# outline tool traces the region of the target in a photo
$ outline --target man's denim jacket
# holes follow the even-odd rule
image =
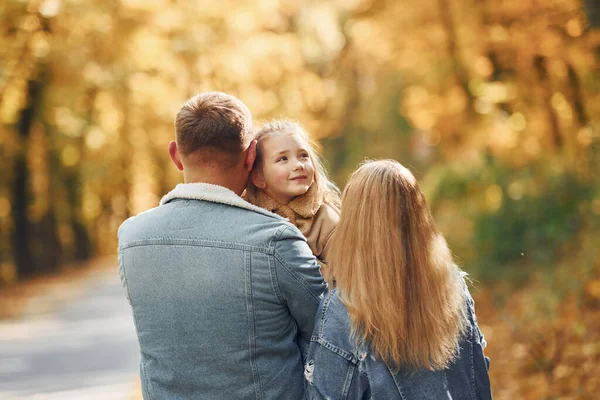
[[[448,369],[437,371],[412,371],[390,368],[378,357],[374,356],[368,345],[358,343],[351,338],[350,323],[347,309],[338,297],[336,290],[331,291],[322,302],[316,317],[315,329],[310,346],[305,367],[305,376],[308,382],[308,400],[332,399],[341,400],[358,399],[391,400],[395,399],[408,400],[487,400],[492,398],[488,372],[489,358],[484,355],[485,340],[478,327],[472,298],[465,286],[467,293],[467,303],[469,326],[461,341],[458,357]]]
[[[131,305],[141,351],[141,377],[144,399],[300,399],[304,394],[303,362],[300,348],[306,349],[314,326],[314,316],[326,287],[309,247],[298,229],[280,217],[246,202],[233,192],[221,186],[194,183],[179,185],[161,200],[161,205],[124,222],[119,230],[119,271]]]

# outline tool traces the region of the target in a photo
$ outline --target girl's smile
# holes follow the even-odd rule
[[[300,175],[302,176],[297,176],[293,178],[291,178],[291,180],[295,180],[298,181],[307,179],[307,176],[305,175]]]

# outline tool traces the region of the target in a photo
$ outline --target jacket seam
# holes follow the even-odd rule
[[[316,341],[322,346],[327,349],[331,351],[335,354],[345,359],[355,365],[358,364],[358,360],[353,354],[334,345],[333,345],[324,339],[319,336]]]
[[[404,394],[402,384],[395,373],[392,370],[386,362],[385,365],[389,373],[390,373],[395,384],[399,394],[402,400],[406,400],[406,396]]]
[[[272,254],[273,250],[266,247],[255,246],[221,241],[205,240],[182,238],[175,239],[171,238],[168,239],[155,237],[157,238],[148,238],[131,241],[128,242],[119,246],[118,250],[123,250],[134,247],[155,245],[160,246],[178,245],[187,246],[210,247],[233,249],[245,251],[253,251],[268,254]]]
[[[278,281],[277,270],[274,257],[270,256],[268,260],[269,264],[269,268],[271,273],[271,285],[273,289],[275,295],[280,304],[285,304],[285,300],[282,295],[279,286]]]
[[[290,229],[290,226],[284,224],[284,225],[279,228],[272,237],[268,245],[268,250],[272,252],[273,254],[275,251],[275,243],[277,243],[284,232],[288,229]]]
[[[329,294],[323,304],[323,305],[320,318],[319,327],[319,333],[317,338],[320,338],[323,334],[324,327],[326,318],[326,313],[329,307],[329,305],[332,300],[333,296],[336,292],[336,289],[333,289]]]
[[[262,400],[262,392],[260,375],[256,361],[256,331],[254,313],[252,277],[251,252],[245,252],[245,266],[244,270],[245,274],[246,294],[246,302],[249,332],[250,361],[253,380],[253,384],[256,400]]]
[[[353,364],[351,364],[348,369],[344,382],[344,384],[342,390],[342,399],[347,399],[348,397],[352,382],[353,379],[355,374],[355,370],[357,366]]]

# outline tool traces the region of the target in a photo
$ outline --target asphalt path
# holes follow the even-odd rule
[[[96,270],[81,281],[68,283],[51,293],[34,300],[25,315],[16,320],[0,321],[0,399],[70,400],[75,399],[109,400],[131,399],[136,390],[136,384],[139,379],[139,349],[130,310],[115,267]]]

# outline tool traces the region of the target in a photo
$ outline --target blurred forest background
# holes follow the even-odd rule
[[[348,175],[363,158],[395,158],[413,170],[422,183],[441,231],[446,235],[460,265],[471,274],[481,326],[487,338],[495,399],[559,399],[593,398],[600,390],[600,147],[600,3],[595,0],[326,0],[322,1],[266,0],[187,1],[183,0],[10,0],[0,3],[0,290],[36,275],[59,271],[64,265],[116,252],[116,230],[123,220],[155,205],[182,178],[168,159],[167,144],[174,137],[173,118],[183,101],[197,92],[217,90],[234,93],[250,107],[257,123],[283,115],[300,121],[319,140],[332,177],[342,189]]]

